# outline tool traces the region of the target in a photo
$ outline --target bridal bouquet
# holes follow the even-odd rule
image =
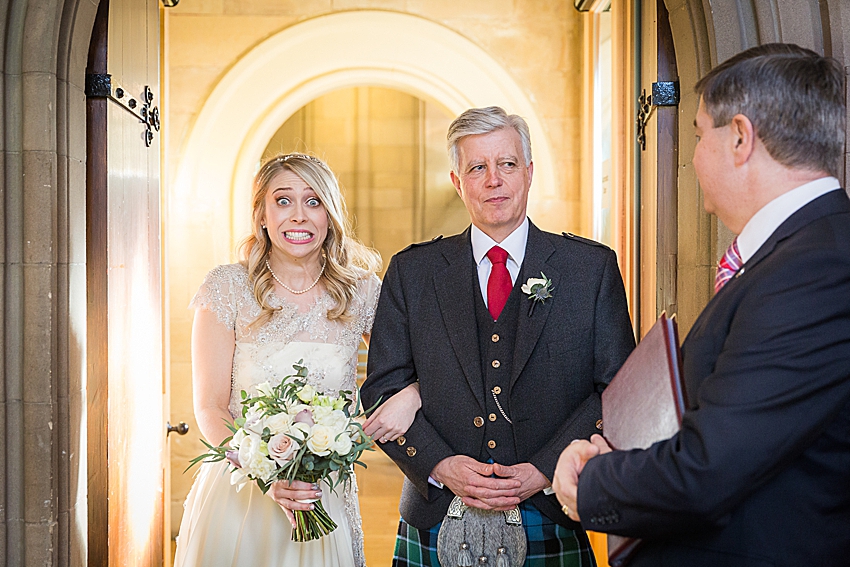
[[[371,448],[372,440],[364,433],[361,424],[354,418],[359,417],[359,402],[355,408],[349,391],[341,391],[338,397],[331,397],[318,392],[306,382],[307,370],[300,362],[293,367],[296,373],[286,377],[276,386],[264,383],[257,386],[258,395],[250,396],[242,390],[242,416],[227,426],[234,432],[217,447],[202,441],[210,451],[192,460],[190,467],[200,462],[230,461],[231,466],[231,482],[239,491],[250,481],[254,481],[263,493],[267,492],[273,482],[281,480],[296,480],[316,484],[323,481],[333,490],[339,485],[350,481],[354,464],[367,466],[358,460],[363,451]],[[321,500],[316,500],[312,511],[293,510],[297,525],[292,532],[292,541],[307,541],[319,538],[336,529],[337,525],[324,509]]]

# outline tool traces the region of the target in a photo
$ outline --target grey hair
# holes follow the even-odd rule
[[[742,114],[750,120],[757,135],[772,158],[786,167],[823,171],[835,177],[839,176],[843,157],[846,120],[843,71],[837,61],[793,44],[774,43],[758,46],[739,53],[712,70],[695,85],[695,92],[702,97],[706,113],[712,118],[714,127],[728,125],[735,115]]]
[[[522,151],[526,166],[531,164],[532,159],[530,135],[527,123],[523,118],[517,115],[508,115],[501,107],[493,106],[484,108],[474,108],[466,110],[454,120],[448,128],[447,137],[447,149],[452,168],[455,173],[459,175],[459,156],[458,145],[461,139],[467,136],[485,134],[504,128],[513,128],[520,136]]]

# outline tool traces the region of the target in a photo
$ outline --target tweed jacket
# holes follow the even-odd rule
[[[682,345],[683,370],[690,406],[679,434],[644,451],[610,453],[590,460],[579,477],[578,508],[585,528],[646,538],[631,565],[750,566],[850,565],[850,201],[843,190],[835,190],[816,199],[789,217],[706,306]]]
[[[444,458],[458,454],[478,458],[485,443],[484,428],[475,425],[476,417],[485,416],[485,395],[475,312],[475,294],[481,293],[476,282],[469,229],[459,235],[409,247],[392,258],[382,288],[371,337],[367,379],[361,391],[366,408],[418,380],[423,405],[401,443],[381,445],[406,475],[400,506],[401,516],[414,527],[427,530],[441,520],[453,496],[448,488],[439,489],[427,481],[431,471]],[[530,462],[551,480],[560,451],[574,438],[586,438],[598,430],[601,413],[600,394],[635,345],[623,285],[614,253],[606,247],[574,236],[545,233],[530,223],[525,257],[515,287],[543,272],[553,283],[553,297],[529,312],[525,296],[517,320],[516,339],[507,397],[518,462]],[[530,499],[545,515],[564,525],[578,527],[562,514],[555,497],[538,493]]]

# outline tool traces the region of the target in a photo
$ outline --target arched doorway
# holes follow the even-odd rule
[[[532,102],[509,73],[477,45],[445,27],[413,15],[369,10],[321,16],[292,26],[262,42],[238,60],[220,80],[206,100],[177,159],[175,181],[170,185],[167,239],[172,321],[188,329],[192,314],[184,308],[209,268],[232,260],[236,243],[247,231],[250,181],[257,163],[278,128],[301,108],[322,95],[344,88],[372,86],[396,89],[437,105],[455,115],[469,107],[496,104],[525,117],[531,129],[535,166],[531,213],[536,223],[561,230],[564,202],[557,198],[559,182],[544,128]],[[181,474],[188,459],[199,453],[194,435],[172,440],[172,471],[185,490],[174,489],[171,503],[174,520],[181,514],[182,501],[192,480]],[[191,396],[188,345],[185,341],[179,349],[171,342],[173,405]],[[190,410],[180,415],[172,413],[172,421],[192,421]]]

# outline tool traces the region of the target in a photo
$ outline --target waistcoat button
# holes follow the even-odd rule
[[[494,440],[490,440],[489,442],[488,440],[488,446],[490,449],[494,449],[496,447],[496,443]]]
[[[493,368],[499,368],[500,366],[500,361],[498,360],[493,360],[492,363],[491,362]]]
[[[473,421],[474,425],[479,428],[483,426],[484,424],[484,419],[480,416],[476,416]]]
[[[502,391],[500,387],[499,386],[495,386],[492,390],[493,393],[497,395],[499,395],[501,392]]]
[[[496,343],[497,342],[501,339],[500,338],[498,334],[493,334],[491,338],[492,342]]]
[[[497,417],[495,413],[490,413],[489,416],[488,415],[490,421],[492,422],[496,421]]]

